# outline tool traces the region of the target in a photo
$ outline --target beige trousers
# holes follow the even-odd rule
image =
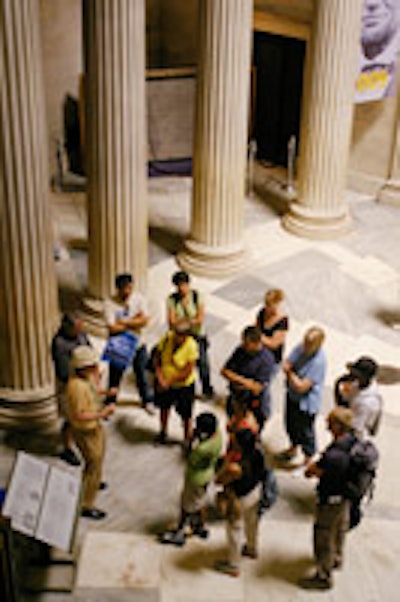
[[[73,434],[75,442],[81,453],[84,459],[85,464],[83,474],[83,493],[82,504],[84,508],[93,508],[96,495],[100,485],[102,476],[102,467],[105,449],[105,439],[103,426],[99,423],[94,430],[86,431],[73,429]]]
[[[241,558],[242,538],[242,532],[244,527],[244,532],[247,548],[252,551],[257,552],[258,529],[259,517],[258,512],[261,493],[261,489],[258,484],[254,489],[245,496],[240,498],[240,515],[229,514],[227,518],[228,560],[233,565],[238,566]]]
[[[342,500],[341,502],[332,504],[317,504],[316,517],[314,528],[314,551],[318,573],[325,578],[330,577],[332,569],[335,563],[341,564],[343,559],[343,551],[345,536],[349,526],[349,500]]]

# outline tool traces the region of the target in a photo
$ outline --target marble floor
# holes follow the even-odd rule
[[[267,287],[280,287],[286,292],[286,307],[290,320],[287,349],[297,343],[308,326],[319,323],[327,332],[326,349],[329,365],[324,394],[323,412],[318,419],[318,436],[320,449],[329,441],[323,417],[332,405],[332,384],[347,362],[362,354],[370,354],[381,364],[380,379],[385,402],[383,423],[377,439],[381,455],[376,491],[361,526],[347,537],[345,568],[336,574],[334,590],[315,594],[298,589],[297,581],[312,565],[312,516],[315,484],[288,470],[276,470],[280,491],[279,501],[261,521],[260,558],[256,561],[244,561],[241,577],[237,579],[214,573],[213,562],[224,552],[225,538],[223,523],[213,522],[208,542],[190,540],[183,549],[169,549],[156,543],[156,532],[175,520],[182,481],[181,426],[174,416],[171,427],[172,444],[163,449],[151,444],[158,427],[158,416],[148,416],[139,407],[131,373],[125,375],[117,414],[106,423],[108,446],[105,471],[110,488],[99,494],[98,505],[108,511],[107,520],[95,525],[81,519],[76,540],[78,571],[74,594],[44,594],[26,598],[36,602],[108,601],[215,602],[327,600],[365,602],[394,602],[398,600],[400,539],[400,446],[400,332],[392,328],[392,321],[400,321],[400,209],[378,204],[373,199],[348,192],[353,221],[352,232],[335,242],[306,241],[291,235],[281,228],[279,214],[284,207],[253,194],[246,203],[245,240],[251,259],[245,272],[227,280],[193,279],[194,286],[205,293],[213,379],[218,398],[212,404],[196,401],[196,413],[211,407],[224,423],[222,404],[226,388],[218,372],[236,343],[244,326],[253,323]],[[191,182],[189,178],[150,179],[150,261],[148,295],[153,320],[145,336],[150,346],[165,329],[165,298],[170,290],[170,276],[177,268],[174,256],[189,229]],[[87,282],[87,250],[84,194],[54,194],[52,206],[61,259],[57,261],[61,303],[66,307],[76,306]],[[268,455],[286,445],[282,414],[284,390],[282,377],[278,376],[273,389],[274,412],[262,436]],[[15,451],[1,438],[0,486],[6,481]]]

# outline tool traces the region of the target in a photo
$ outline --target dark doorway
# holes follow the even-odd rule
[[[254,61],[256,76],[256,94],[254,128],[253,137],[257,140],[258,158],[275,164],[287,165],[287,147],[290,136],[295,134],[297,142],[299,138],[300,116],[303,80],[303,70],[306,44],[304,41],[255,31],[254,38]]]

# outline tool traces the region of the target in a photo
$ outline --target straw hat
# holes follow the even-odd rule
[[[76,370],[86,368],[91,366],[95,366],[99,361],[99,357],[97,353],[94,349],[86,345],[82,345],[75,348],[72,353],[71,362],[71,367]]]

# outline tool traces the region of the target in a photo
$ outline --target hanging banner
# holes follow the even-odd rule
[[[360,69],[356,84],[356,103],[361,103],[379,100],[396,94],[396,86],[398,62],[400,46],[400,0],[364,0],[361,30],[361,48]]]

